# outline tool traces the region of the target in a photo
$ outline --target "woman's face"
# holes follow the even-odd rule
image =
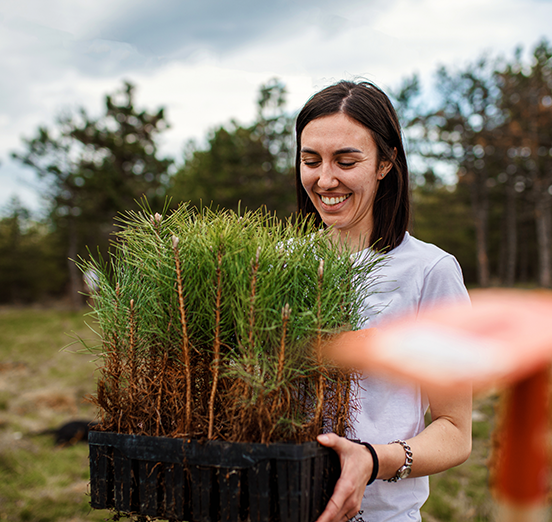
[[[392,165],[387,161],[378,163],[378,153],[376,144],[369,130],[357,121],[342,113],[317,118],[306,125],[301,136],[301,157],[300,172],[302,184],[325,224],[333,227],[341,236],[354,246],[369,240],[373,224],[373,206],[379,182],[389,171]]]

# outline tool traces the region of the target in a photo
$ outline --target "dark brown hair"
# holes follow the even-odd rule
[[[304,215],[313,214],[318,224],[322,223],[319,215],[302,185],[300,176],[301,150],[301,136],[306,124],[318,118],[338,113],[343,113],[365,126],[370,132],[376,143],[378,150],[378,163],[389,160],[392,164],[391,170],[379,183],[373,210],[373,227],[370,242],[375,250],[392,249],[401,243],[408,225],[410,209],[409,192],[409,174],[397,115],[388,97],[378,87],[368,82],[359,82],[341,81],[322,90],[311,97],[300,112],[296,121],[296,181],[298,212]]]

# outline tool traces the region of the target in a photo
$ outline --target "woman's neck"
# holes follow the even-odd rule
[[[347,232],[334,229],[333,234],[334,243],[341,251],[346,244],[347,250],[351,253],[355,253],[364,250],[370,246],[370,234],[366,233],[362,234],[355,234],[350,231]]]

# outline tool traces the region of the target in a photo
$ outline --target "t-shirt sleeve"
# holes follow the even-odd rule
[[[446,255],[439,259],[434,265],[430,267],[425,275],[419,303],[419,311],[434,307],[436,305],[449,302],[469,302],[469,296],[464,283],[462,271],[460,265],[454,257],[450,255]]]

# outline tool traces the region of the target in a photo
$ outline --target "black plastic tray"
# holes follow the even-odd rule
[[[112,509],[120,513],[194,522],[229,522],[240,521],[263,522],[308,522],[316,520],[326,506],[340,473],[339,460],[335,452],[315,442],[299,444],[262,444],[213,441],[202,443],[194,440],[128,435],[91,431],[89,435],[91,488],[91,507],[98,509]]]

